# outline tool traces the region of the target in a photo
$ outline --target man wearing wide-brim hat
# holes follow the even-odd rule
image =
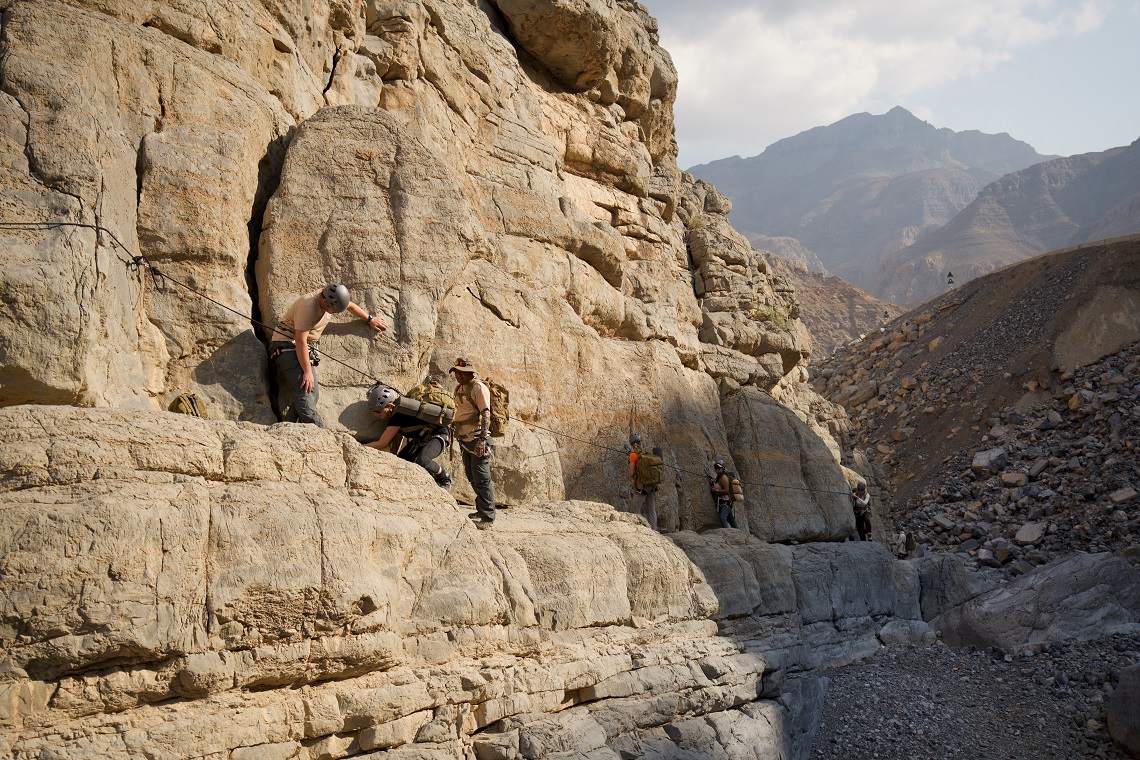
[[[485,384],[476,380],[477,371],[474,363],[464,358],[458,358],[449,371],[456,377],[457,385],[454,393],[455,411],[453,426],[455,437],[460,446],[465,473],[476,494],[475,504],[476,512],[468,516],[485,527],[494,522],[496,515],[494,490],[490,470],[490,460],[492,449],[490,434],[491,412],[491,393]]]

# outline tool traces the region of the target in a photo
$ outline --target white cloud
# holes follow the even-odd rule
[[[649,10],[660,18],[662,43],[671,52],[681,77],[676,114],[682,166],[733,154],[754,155],[779,138],[865,110],[884,110],[916,94],[962,78],[982,76],[1017,55],[1060,37],[1098,29],[1109,8],[1107,0],[1003,0],[999,4],[989,0],[863,0],[855,5],[846,0],[823,0],[744,2],[740,0],[708,0],[700,4],[649,0]]]

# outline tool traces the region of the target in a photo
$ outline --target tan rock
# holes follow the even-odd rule
[[[1034,545],[1038,543],[1043,539],[1048,524],[1044,522],[1036,522],[1022,525],[1018,530],[1015,536],[1015,542],[1023,546]]]
[[[724,410],[731,451],[745,489],[746,502],[735,509],[737,516],[746,515],[751,533],[764,540],[832,540],[846,537],[852,521],[846,482],[832,453],[821,438],[793,413],[756,388],[746,388],[725,398]]]
[[[0,315],[8,323],[4,389],[6,402],[37,401],[162,408],[171,396],[190,387],[205,395],[218,415],[267,421],[269,410],[258,369],[264,353],[249,324],[250,298],[244,285],[251,209],[264,200],[265,186],[257,165],[293,122],[279,103],[232,62],[191,48],[174,37],[102,14],[42,1],[14,8],[6,28],[10,93],[0,105],[6,114],[7,156],[32,156],[33,164],[6,161],[5,194],[14,200],[13,219],[74,221],[105,226],[127,249],[119,249],[109,235],[76,228],[6,233],[5,287],[16,303],[34,297],[14,322],[12,313]],[[169,281],[161,282],[123,265],[137,252],[180,282],[192,281],[237,314],[214,307]],[[48,302],[62,305],[64,317],[32,306]],[[50,70],[43,68],[63,48],[74,51]],[[96,97],[101,92],[121,92],[113,102]],[[174,33],[170,15],[156,26]]]
[[[20,711],[4,715],[11,747],[17,754],[43,742],[82,747],[86,757],[128,757],[135,747],[172,747],[171,756],[199,756],[242,748],[242,757],[292,757],[301,740],[331,756],[410,744],[460,742],[477,728],[524,713],[564,710],[567,690],[593,694],[601,701],[590,709],[616,710],[610,699],[661,695],[657,726],[676,718],[671,695],[709,689],[696,713],[731,709],[754,701],[767,662],[717,633],[708,617],[722,607],[723,578],[714,590],[678,546],[604,504],[573,501],[518,506],[502,512],[492,531],[476,531],[460,509],[416,466],[360,446],[348,437],[304,425],[254,426],[170,414],[39,406],[0,409],[0,457],[5,521],[22,527],[2,550],[10,566],[0,583],[9,611],[27,621],[23,634],[0,639],[18,681],[6,688]],[[736,531],[723,531],[725,542],[702,557],[723,556],[727,546],[751,568],[748,609],[781,616],[813,604],[816,585],[776,549]],[[829,637],[807,638],[822,662],[848,656],[875,638],[870,629],[839,650]],[[619,719],[603,745],[649,725]],[[909,615],[904,602],[874,602],[874,615]],[[536,723],[527,742],[543,736]]]
[[[1137,496],[1137,491],[1129,487],[1119,489],[1109,494],[1110,501],[1115,505],[1124,504],[1131,500]]]
[[[1027,473],[1021,472],[1002,472],[1000,478],[1002,485],[1009,488],[1020,487],[1027,485],[1029,477]]]

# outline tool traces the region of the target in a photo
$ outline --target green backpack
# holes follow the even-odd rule
[[[504,437],[510,419],[509,406],[509,391],[505,385],[489,378],[483,378],[474,382],[481,382],[488,388],[490,399],[490,434],[494,437]],[[456,397],[469,397],[469,385],[468,390],[459,392]]]
[[[490,408],[491,412],[490,433],[493,437],[504,437],[510,419],[509,408],[509,391],[506,386],[492,379],[483,379],[489,390],[491,401]]]
[[[205,402],[200,397],[193,393],[183,393],[174,398],[168,407],[169,411],[177,413],[186,414],[204,419],[208,418]]]
[[[655,486],[660,484],[664,477],[665,466],[661,457],[651,453],[642,453],[637,456],[636,469],[637,479],[641,485],[648,486]]]
[[[400,395],[394,403],[396,414],[416,419],[413,423],[399,427],[401,434],[407,436],[442,425],[449,426],[454,418],[454,400],[451,394],[440,387],[425,383],[416,386],[410,390],[406,396]]]

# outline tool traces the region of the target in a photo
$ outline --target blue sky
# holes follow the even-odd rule
[[[734,155],[754,156],[774,141],[863,111],[880,114],[899,104],[937,127],[1009,134],[1046,154],[1071,155],[1126,145],[1140,137],[1140,0],[796,0],[642,0],[660,23],[661,44],[671,53],[681,78],[675,111],[680,167]]]

